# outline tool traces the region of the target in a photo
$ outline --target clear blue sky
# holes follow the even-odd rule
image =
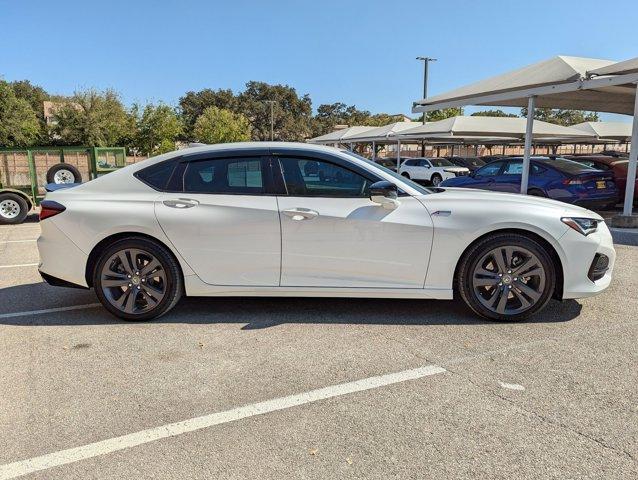
[[[301,94],[310,93],[314,106],[339,101],[376,112],[409,113],[412,101],[420,98],[422,86],[422,65],[414,59],[419,55],[439,58],[431,67],[430,94],[434,94],[559,54],[622,60],[638,55],[636,31],[638,20],[636,0],[606,1],[595,0],[461,1],[396,0],[230,1],[181,0],[37,1],[0,0],[0,74],[6,80],[28,79],[53,93],[70,94],[79,87],[113,88],[120,92],[125,103],[161,100],[173,105],[185,91],[206,88],[230,88],[238,92],[249,79],[291,85]]]

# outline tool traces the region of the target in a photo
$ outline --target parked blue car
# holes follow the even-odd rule
[[[618,201],[619,193],[613,179],[612,173],[594,169],[573,161],[561,158],[552,159],[543,157],[533,157],[530,163],[530,174],[527,194],[545,197],[589,208],[606,208],[614,206]],[[520,192],[520,188],[522,169],[522,158],[504,158],[489,163],[467,176],[451,178],[441,183],[439,187],[464,187],[515,193]]]

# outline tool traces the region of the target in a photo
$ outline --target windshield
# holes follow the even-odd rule
[[[419,184],[402,176],[395,172],[362,156],[348,150],[341,150],[341,152],[348,154],[348,155],[363,161],[377,169],[381,170],[385,173],[390,175],[395,178],[408,185],[422,194],[434,193],[434,190],[426,188]]]
[[[432,158],[430,159],[429,159],[433,167],[446,167],[455,166],[451,161],[444,158]]]
[[[466,162],[471,165],[476,167],[480,167],[486,164],[485,163],[483,160],[482,160],[476,157],[468,157],[470,158],[466,158]]]

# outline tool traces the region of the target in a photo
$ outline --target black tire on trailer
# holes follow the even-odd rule
[[[80,172],[75,166],[67,163],[59,163],[49,168],[46,175],[47,183],[63,184],[68,183],[82,183],[82,178]]]
[[[25,219],[30,209],[30,205],[21,195],[10,192],[0,193],[0,224],[21,224]]]

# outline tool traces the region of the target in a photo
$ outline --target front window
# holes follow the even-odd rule
[[[369,187],[373,182],[362,176],[347,169],[329,162],[313,159],[284,157],[280,159],[288,195],[295,196],[330,197],[342,198],[346,197],[369,197]]]
[[[353,157],[364,162],[373,167],[382,171],[387,175],[389,175],[398,180],[402,183],[407,185],[419,192],[419,194],[428,194],[441,190],[434,190],[426,188],[419,184],[411,180],[410,180],[394,171],[384,167],[384,166],[375,163],[366,158],[348,150],[341,150],[341,152]]]

